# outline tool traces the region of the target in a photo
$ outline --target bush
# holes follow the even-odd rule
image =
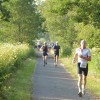
[[[92,48],[91,52],[92,50],[92,60],[90,64],[91,64],[92,67],[93,65],[92,69],[94,69],[95,78],[96,77],[100,77],[100,55],[99,57],[100,53],[100,48]]]
[[[61,51],[61,56],[64,57],[71,55],[72,50],[71,49],[70,47],[65,47],[67,48],[62,48]]]
[[[0,90],[5,80],[9,78],[12,74],[12,73],[16,68],[17,70],[18,64],[20,64],[21,60],[22,59],[26,58],[30,52],[29,46],[26,44],[13,44],[3,43],[5,44],[1,44],[0,47]]]

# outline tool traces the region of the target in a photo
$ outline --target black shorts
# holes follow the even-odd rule
[[[87,68],[80,68],[80,63],[77,64],[78,70],[78,74],[82,74],[83,73],[86,77],[88,74],[88,63],[86,67]]]
[[[54,53],[55,57],[60,55],[58,54],[60,53],[55,53],[55,55]]]
[[[41,45],[37,45],[37,48],[40,49],[41,47]]]
[[[43,56],[47,56],[48,55],[47,52],[43,52]]]

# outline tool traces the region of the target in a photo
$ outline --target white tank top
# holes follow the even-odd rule
[[[83,63],[83,62],[87,63],[89,62],[79,57],[80,54],[84,56],[85,57],[91,56],[90,51],[88,48],[86,48],[82,50],[80,49],[82,48],[78,48],[77,47],[76,52],[78,55],[78,61],[79,63]]]

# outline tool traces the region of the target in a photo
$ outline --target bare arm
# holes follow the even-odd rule
[[[42,51],[43,50],[43,46],[41,46],[40,51]]]
[[[91,61],[91,56],[85,57],[81,55],[79,57],[87,61]]]
[[[75,53],[73,58],[72,63],[75,63],[76,59],[78,54],[76,53]]]

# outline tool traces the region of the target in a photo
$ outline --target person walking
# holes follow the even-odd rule
[[[40,50],[41,46],[40,40],[38,40],[37,43],[37,49]]]
[[[60,45],[59,47],[58,43],[57,41],[54,47],[54,65],[57,66],[58,62],[59,55],[60,49]]]
[[[78,69],[78,91],[79,89],[78,93],[79,97],[82,97],[82,93],[83,95],[85,93],[86,81],[88,73],[88,61],[91,61],[91,56],[90,51],[87,47],[86,49],[86,41],[84,40],[82,40],[80,44],[81,47],[76,49],[76,51],[73,58],[72,63],[76,63],[75,62],[78,55],[78,61],[77,65]]]
[[[41,48],[43,52],[43,59],[44,65],[43,65],[44,67],[47,63],[47,59],[48,53],[47,55],[48,49],[48,47],[46,42],[44,42],[44,44]]]

